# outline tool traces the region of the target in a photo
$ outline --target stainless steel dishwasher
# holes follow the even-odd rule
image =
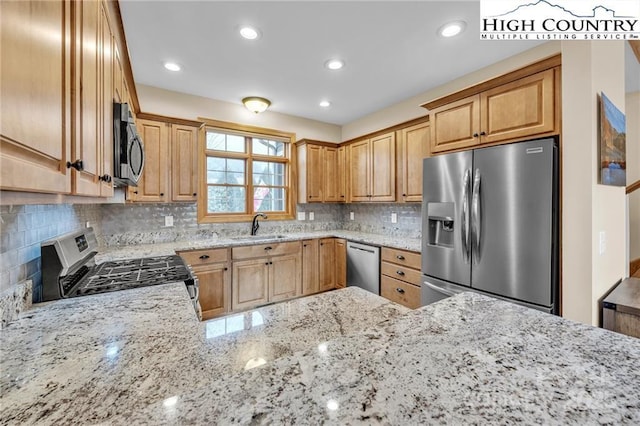
[[[347,286],[356,286],[378,295],[380,294],[380,247],[366,245],[349,241],[347,244]]]

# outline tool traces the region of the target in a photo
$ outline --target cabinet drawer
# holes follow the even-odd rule
[[[387,299],[405,306],[412,309],[415,309],[421,306],[421,292],[419,287],[383,275],[381,281],[381,296]]]
[[[419,271],[421,270],[421,255],[420,253],[396,249],[391,248],[383,247],[381,256],[382,260],[415,269]]]
[[[250,246],[236,247],[232,248],[232,259],[244,259],[270,256],[274,256],[299,253],[301,249],[301,245],[300,241],[293,241],[295,242],[290,242],[263,244]]]
[[[228,249],[224,248],[220,249],[210,249],[186,251],[180,252],[178,253],[185,261],[188,265],[195,266],[216,263],[228,261]]]
[[[381,274],[412,284],[416,285],[420,285],[421,281],[421,272],[417,270],[409,268],[399,265],[390,263],[383,261],[381,264]]]

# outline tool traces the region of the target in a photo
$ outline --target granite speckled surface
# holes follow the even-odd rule
[[[31,424],[112,422],[113,415],[129,415],[150,405],[204,387],[247,369],[268,365],[276,360],[313,347],[321,347],[334,338],[357,333],[371,326],[407,313],[408,309],[357,288],[349,288],[289,301],[202,323],[198,322],[184,286],[180,284],[169,284],[40,304],[0,333],[0,416],[2,423]]]
[[[115,246],[101,248],[95,259],[96,263],[102,263],[107,261],[127,259],[139,257],[148,257],[174,254],[178,251],[237,246],[301,240],[330,237],[336,237],[362,243],[421,252],[421,240],[417,239],[339,230],[334,231],[319,231],[300,233],[289,233],[283,234],[284,238],[271,238],[267,235],[260,235],[252,238],[247,236],[231,238],[208,238],[185,241],[180,241],[164,243]]]
[[[27,280],[20,283],[0,294],[0,329],[5,327],[22,313],[30,308],[32,304],[32,280]]]
[[[640,340],[573,322],[505,302],[472,293],[464,293],[418,310],[363,333],[333,339],[322,348],[313,348],[278,360],[264,367],[229,376],[203,387],[151,405],[144,410],[111,418],[114,424],[135,423],[158,424],[477,424],[640,424]]]

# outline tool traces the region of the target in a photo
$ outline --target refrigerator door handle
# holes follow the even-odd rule
[[[473,263],[478,264],[480,257],[481,227],[481,205],[480,207],[481,177],[480,170],[476,168],[473,185],[472,200],[471,223],[471,237],[473,257]]]
[[[470,241],[469,234],[470,230],[469,219],[469,188],[471,184],[471,170],[467,169],[464,174],[463,181],[462,207],[461,212],[461,236],[463,260],[467,265],[470,260]]]
[[[424,284],[428,287],[435,291],[447,296],[454,296],[457,294],[461,293],[461,291],[457,291],[450,289],[446,289],[431,283],[424,281]]]

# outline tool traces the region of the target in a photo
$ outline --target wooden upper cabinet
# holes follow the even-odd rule
[[[319,202],[323,200],[322,184],[323,182],[323,162],[322,147],[320,146],[308,144],[307,149],[307,202]]]
[[[171,134],[172,156],[171,160],[172,170],[172,201],[196,201],[197,197],[198,177],[198,128],[196,127],[173,124],[171,127]]]
[[[340,197],[338,189],[338,148],[323,147],[323,155],[324,159],[323,164],[324,169],[323,172],[323,183],[322,187],[323,191],[323,201],[328,202],[340,202]]]
[[[362,201],[369,201],[370,158],[369,147],[369,140],[363,140],[363,141],[352,143],[349,148],[350,152],[350,165],[349,169],[350,177],[350,200],[355,202]]]
[[[408,127],[399,131],[399,135],[400,165],[402,177],[399,187],[402,192],[398,200],[408,202],[417,202],[422,201],[422,193],[423,159],[429,155],[430,141],[430,127],[428,122]]]
[[[112,197],[114,193],[113,180],[114,165],[113,160],[114,149],[113,132],[113,107],[115,88],[114,78],[116,65],[115,58],[115,42],[108,15],[103,2],[101,5],[101,38],[100,42],[101,48],[100,62],[101,78],[101,107],[100,114],[102,121],[101,125],[102,143],[101,154],[102,152],[102,158],[100,163],[102,168],[101,173],[100,196],[105,197]]]
[[[145,159],[143,171],[137,187],[128,186],[127,198],[132,201],[151,202],[167,202],[169,199],[169,135],[170,127],[168,123],[139,119],[136,122],[137,129],[144,145]]]
[[[503,84],[493,83],[494,86],[471,96],[434,108],[430,111],[431,139],[431,152],[435,153],[474,147],[484,144],[492,144],[500,142],[513,142],[530,138],[551,135],[559,133],[559,107],[556,103],[556,92],[558,88],[556,82],[558,68],[550,68]]]
[[[480,143],[479,135],[480,119],[480,98],[478,94],[443,106],[430,111],[431,145],[431,150],[433,153],[470,147],[474,146]]]
[[[395,201],[396,197],[395,193],[396,185],[396,159],[395,132],[392,132],[373,138],[370,141],[371,168],[370,177],[370,201]]]
[[[347,147],[341,146],[338,150],[337,169],[336,173],[337,189],[338,194],[339,202],[346,202],[347,198],[347,194],[346,177],[348,175],[347,154]]]
[[[71,154],[71,60],[70,1],[47,2],[1,1],[0,6],[0,36],[2,43],[0,54],[0,172],[0,188],[12,190],[60,193],[69,193],[71,189],[70,173],[66,166]]]
[[[484,92],[480,94],[481,128],[481,143],[488,143],[520,138],[555,131],[555,104],[554,69],[544,71]]]

